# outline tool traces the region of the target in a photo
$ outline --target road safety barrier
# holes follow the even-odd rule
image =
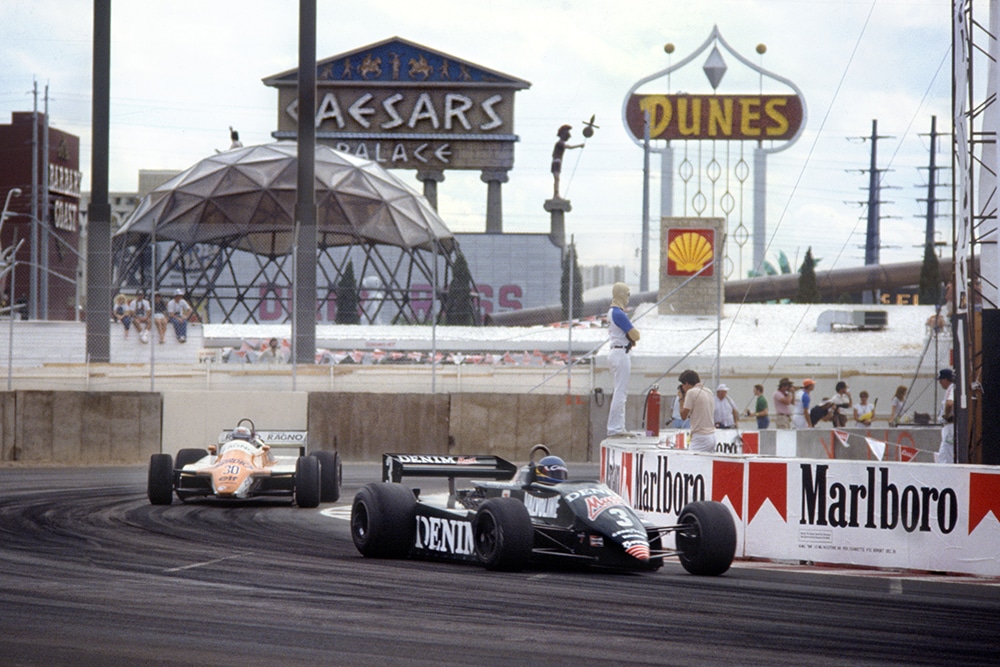
[[[722,502],[731,510],[738,529],[737,557],[817,562],[876,567],[1000,576],[1000,469],[990,466],[929,464],[912,462],[782,458],[741,454],[705,454],[665,448],[656,443],[604,441],[601,446],[600,477],[645,518],[660,524],[675,523],[684,504],[698,499]]]

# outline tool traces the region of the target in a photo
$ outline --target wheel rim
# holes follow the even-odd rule
[[[496,551],[498,546],[499,538],[495,519],[489,511],[481,513],[477,527],[476,538],[477,548],[482,558],[487,559],[493,555]]]
[[[364,540],[368,531],[368,514],[367,509],[364,503],[359,503],[355,505],[351,521],[352,531],[359,540]]]
[[[697,553],[701,545],[701,527],[696,517],[689,515],[682,519],[681,524],[685,527],[677,531],[676,538],[677,547],[683,557],[689,554]]]

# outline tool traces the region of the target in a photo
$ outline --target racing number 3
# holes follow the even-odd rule
[[[629,517],[627,512],[621,508],[612,508],[607,511],[616,518],[616,524],[623,527],[630,527],[634,525],[634,523]]]

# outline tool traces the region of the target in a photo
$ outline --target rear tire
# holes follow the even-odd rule
[[[294,492],[296,504],[301,508],[314,508],[319,505],[321,496],[320,461],[311,455],[297,458],[294,482]]]
[[[721,503],[709,501],[698,501],[690,503],[683,508],[679,518],[679,523],[682,527],[677,530],[675,537],[681,563],[688,572],[695,575],[714,576],[722,574],[728,570],[734,558],[736,546],[736,527],[728,508]]]
[[[342,480],[342,466],[338,452],[319,451],[311,455],[320,461],[321,493],[321,501],[325,503],[338,501],[340,497]]]
[[[368,483],[361,488],[354,498],[351,515],[351,535],[357,550],[366,557],[379,558],[405,558],[414,544],[415,539],[416,499],[411,489],[396,483]]]
[[[152,454],[150,461],[150,465],[148,473],[147,493],[150,503],[154,505],[172,505],[174,481],[174,471],[172,457],[168,454]]]
[[[477,512],[473,524],[476,554],[488,570],[503,571],[517,571],[523,569],[530,561],[534,539],[534,531],[529,514],[523,503],[513,498],[492,498],[481,505]]]
[[[187,465],[196,462],[207,456],[208,454],[207,450],[198,448],[186,448],[178,451],[175,463],[175,468],[180,469]]]

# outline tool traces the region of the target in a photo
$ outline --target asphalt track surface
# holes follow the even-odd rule
[[[359,486],[379,475],[376,465],[346,465],[342,501],[311,510],[276,503],[225,505],[198,503],[151,506],[145,496],[146,468],[0,468],[0,665],[806,665],[922,664],[931,665],[997,665],[1000,648],[1000,587],[995,580],[856,572],[741,562],[720,578],[693,577],[672,561],[656,573],[632,574],[544,569],[494,574],[474,565],[364,559],[352,545],[345,511]]]

